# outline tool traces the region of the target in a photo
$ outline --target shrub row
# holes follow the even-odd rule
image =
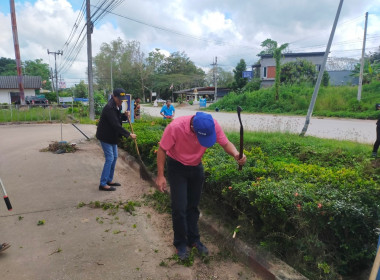
[[[217,145],[207,150],[203,159],[206,175],[203,200],[213,203],[218,212],[235,227],[240,224],[240,235],[267,248],[312,279],[336,279],[341,275],[352,275],[363,270],[372,262],[378,237],[375,230],[379,226],[380,212],[379,200],[380,194],[380,161],[372,161],[368,158],[370,146],[349,142],[326,140],[310,137],[301,138],[295,135],[275,133],[245,133],[245,152],[248,161],[242,171],[238,171],[236,162]],[[156,167],[155,163],[156,153],[162,133],[169,121],[164,120],[151,119],[143,121],[139,121],[134,124],[134,129],[138,137],[139,149],[145,163],[155,172]],[[124,140],[122,145],[129,153],[136,155],[133,141]],[[238,134],[232,133],[227,135],[233,143],[238,143]]]

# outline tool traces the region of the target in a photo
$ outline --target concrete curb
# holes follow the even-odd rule
[[[252,269],[257,275],[263,279],[274,280],[306,280],[308,279],[284,262],[274,257],[274,256],[262,249],[252,247],[247,244],[238,238],[232,238],[232,233],[230,233],[221,225],[217,223],[210,217],[202,215],[199,220],[199,222],[202,228],[220,240],[222,240],[224,245],[235,254],[238,259]],[[119,149],[119,157],[123,160],[133,169],[138,173],[140,167],[135,158],[122,149]]]
[[[308,279],[284,262],[278,259],[263,249],[250,246],[238,238],[232,238],[233,233],[228,232],[223,226],[217,223],[212,218],[203,215],[199,221],[202,227],[211,234],[218,237],[218,239],[223,240],[223,245],[233,252],[239,260],[248,266],[258,275],[264,279],[273,280],[277,279],[286,280],[306,280]]]

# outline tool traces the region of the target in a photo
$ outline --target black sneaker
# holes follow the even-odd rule
[[[370,155],[374,158],[378,157],[377,156],[377,152],[372,152],[372,155]]]
[[[206,246],[205,246],[199,241],[198,241],[194,243],[193,242],[192,247],[197,249],[199,254],[202,255],[208,256],[209,252]]]
[[[107,188],[105,186],[99,185],[99,190],[102,191],[114,191],[117,189],[115,187],[111,187]]]
[[[180,246],[176,247],[177,250],[176,251],[178,258],[183,261],[187,259],[188,259],[189,255],[188,251],[187,250],[186,246]]]

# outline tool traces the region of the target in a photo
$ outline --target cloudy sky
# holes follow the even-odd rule
[[[258,60],[257,54],[261,49],[260,44],[264,39],[270,38],[280,43],[290,43],[289,51],[296,52],[324,51],[327,43],[338,6],[340,0],[242,0],[238,1],[228,0],[120,0],[121,4],[96,23],[92,37],[93,51],[94,57],[99,51],[100,45],[104,42],[108,43],[119,37],[124,40],[136,40],[140,42],[142,49],[146,55],[155,48],[159,48],[165,53],[184,51],[196,65],[207,71],[216,56],[218,57],[218,64],[226,70],[232,70],[242,57],[249,66]],[[65,45],[81,10],[83,0],[15,0],[21,60],[32,60],[40,58],[54,67],[54,57],[47,54],[47,49],[54,51],[65,49],[64,55],[57,58],[58,65],[67,65],[66,61],[70,50],[84,24],[83,19],[79,24],[70,45]],[[376,51],[380,45],[380,0],[346,0],[343,5],[330,56],[360,58],[363,37],[365,12],[369,12],[366,51]],[[0,0],[0,57],[14,58],[13,39],[12,34],[9,1]],[[71,67],[60,73],[69,86],[82,80],[86,80],[86,67],[87,63],[86,42]],[[95,11],[101,0],[91,0],[91,10]]]

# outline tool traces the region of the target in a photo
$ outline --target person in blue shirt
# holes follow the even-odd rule
[[[160,112],[160,113],[164,118],[165,119],[173,119],[175,115],[175,110],[173,106],[172,104],[171,106],[171,100],[167,100],[165,105],[162,108]]]

